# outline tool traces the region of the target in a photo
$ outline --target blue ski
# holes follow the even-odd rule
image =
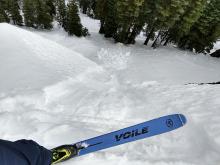
[[[57,163],[63,161],[64,161],[73,157],[80,156],[108,148],[120,145],[126,143],[131,142],[142,139],[157,135],[175,130],[185,125],[186,123],[186,119],[184,115],[180,114],[173,114],[175,115],[170,115],[151,120],[146,122],[129,127],[116,131],[96,137],[76,143],[72,145],[66,145],[58,147],[52,150],[53,151],[57,154],[56,160],[53,162]],[[61,158],[60,156],[59,158],[59,151],[65,152],[65,148],[66,150],[66,157]],[[63,155],[65,154],[60,154]]]

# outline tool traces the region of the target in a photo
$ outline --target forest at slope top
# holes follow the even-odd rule
[[[145,45],[147,45],[150,39],[154,41],[152,46],[155,48],[161,45],[166,45],[169,43],[174,43],[183,49],[187,49],[192,51],[208,53],[213,47],[213,45],[220,36],[219,28],[220,10],[220,4],[219,0],[214,0],[210,1],[204,0],[196,0],[172,1],[168,4],[167,1],[140,0],[142,1],[132,0],[126,3],[122,0],[70,0],[66,6],[65,0],[37,0],[2,0],[0,3],[0,22],[11,22],[17,25],[24,25],[35,28],[51,29],[53,18],[55,18],[59,23],[70,35],[85,36],[89,34],[87,29],[82,26],[78,14],[78,5],[82,10],[82,12],[94,18],[99,19],[101,24],[99,32],[108,38],[113,38],[117,42],[121,42],[125,44],[131,44],[135,43],[135,38],[143,31],[146,35]],[[23,11],[23,15],[20,15],[19,9]]]

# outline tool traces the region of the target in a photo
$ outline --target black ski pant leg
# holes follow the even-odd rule
[[[50,165],[52,160],[52,155],[51,151],[41,146],[35,142],[31,140],[21,140],[13,142],[10,141],[0,140],[0,164],[3,165]]]

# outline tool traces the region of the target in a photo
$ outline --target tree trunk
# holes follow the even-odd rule
[[[85,5],[83,5],[83,14],[86,14],[87,12],[87,6]]]
[[[167,39],[168,33],[168,31],[166,31],[163,36],[161,40],[160,45],[162,45],[162,41],[163,42]]]
[[[154,28],[155,29],[153,26],[152,28],[146,39],[144,43],[144,45],[148,45],[148,43],[154,32]]]
[[[142,28],[143,27],[139,25],[135,25],[132,32],[129,37],[128,40],[128,44],[135,44],[135,39],[136,37],[140,32]]]
[[[161,32],[160,30],[158,34],[158,35],[155,40],[153,44],[152,45],[152,46],[154,49],[158,46],[157,43],[159,36],[160,38]]]
[[[105,22],[101,20],[101,24],[99,32],[100,34],[104,34],[105,32],[104,23]]]
[[[118,42],[122,43],[127,44],[128,36],[129,32],[129,28],[125,25],[124,25],[121,30],[117,35],[116,40],[116,42]]]
[[[169,38],[167,38],[164,44],[163,45],[163,46],[167,46],[168,42],[169,42]]]

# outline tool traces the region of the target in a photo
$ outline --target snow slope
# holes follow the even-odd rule
[[[106,68],[110,72],[117,76],[117,78],[123,81],[128,81],[136,83],[140,83],[146,81],[158,81],[162,83],[175,84],[183,84],[197,82],[214,82],[220,80],[220,74],[218,71],[220,68],[219,61],[220,59],[216,59],[209,56],[202,55],[198,56],[188,51],[182,51],[172,47],[162,47],[155,50],[148,46],[143,45],[145,38],[144,36],[139,36],[136,44],[127,46],[120,44],[111,44],[114,42],[110,39],[105,39],[102,35],[98,34],[99,28],[99,21],[91,19],[84,15],[81,15],[81,19],[84,26],[88,28],[92,36],[85,38],[68,37],[66,33],[58,28],[56,28],[52,31],[48,33],[42,32],[36,32],[42,36],[52,40],[72,50],[79,52],[86,57]]]
[[[220,159],[220,86],[205,85],[201,86],[195,85],[183,85],[189,82],[199,82],[220,81],[219,71],[220,67],[220,60],[206,56],[196,56],[188,52],[184,52],[171,47],[155,50],[142,46],[140,41],[144,39],[141,35],[135,46],[114,45],[111,40],[106,40],[97,33],[99,23],[81,14],[82,21],[89,29],[92,37],[86,38],[69,37],[57,27],[51,32],[41,32],[29,29],[30,32],[5,24],[0,24],[0,41],[5,44],[0,45],[0,90],[0,125],[4,125],[0,130],[0,138],[11,140],[23,138],[33,139],[45,146],[51,148],[61,144],[75,142],[125,127],[161,116],[174,113],[184,113],[188,119],[187,125],[176,131],[118,147],[106,150],[68,161],[63,165],[83,165],[94,164],[99,165],[103,164],[110,165],[208,165],[219,165]],[[84,57],[80,56],[76,51],[81,53]]]
[[[82,56],[78,53],[70,50],[56,43],[41,37],[33,33],[13,26],[5,23],[1,23],[0,26],[0,51],[1,53],[0,58],[1,64],[0,68],[1,82],[0,91],[7,91],[22,88],[22,90],[30,88],[36,88],[38,89],[44,87],[45,85],[52,84],[57,81],[59,81],[68,76],[76,76],[82,72],[84,72],[90,68],[95,68],[98,66],[96,64],[88,60]]]

